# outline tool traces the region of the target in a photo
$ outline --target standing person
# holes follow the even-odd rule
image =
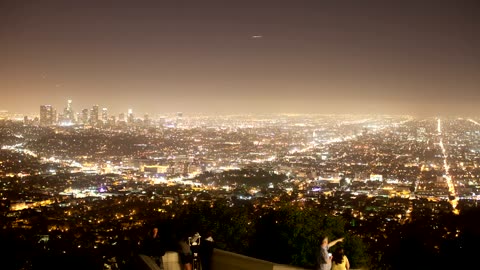
[[[206,237],[200,246],[200,255],[202,267],[202,270],[211,270],[212,260],[213,251],[214,247],[214,241],[212,236],[212,232],[207,232]]]
[[[154,227],[149,235],[145,238],[144,245],[144,250],[146,254],[147,255],[151,257],[162,270],[164,269],[163,262],[163,258],[162,258],[165,254],[166,249],[165,245],[160,237],[159,231],[157,227]]]
[[[180,261],[183,267],[183,270],[192,270],[192,266],[193,258],[190,246],[188,242],[188,236],[183,236],[178,243],[179,245],[179,253]]]
[[[349,270],[350,268],[350,266],[349,261],[347,257],[344,253],[344,249],[342,247],[338,247],[333,253],[332,262],[332,270]]]
[[[332,263],[331,259],[331,255],[328,253],[328,249],[333,246],[337,243],[343,241],[343,238],[340,238],[333,241],[329,243],[328,241],[328,237],[326,236],[322,238],[321,246],[320,247],[320,251],[317,256],[317,263],[316,270],[331,270]]]

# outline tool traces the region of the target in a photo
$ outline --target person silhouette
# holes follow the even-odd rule
[[[145,254],[151,257],[162,270],[164,269],[163,262],[163,258],[162,258],[165,254],[166,249],[162,239],[161,238],[159,232],[158,227],[154,227],[150,233],[149,233],[145,239],[144,244],[144,250]]]
[[[333,246],[339,242],[342,242],[344,238],[340,238],[333,241],[329,242],[327,236],[323,236],[325,237],[322,237],[322,240],[319,252],[317,255],[317,263],[316,270],[330,270],[332,265],[331,254],[328,253],[328,249]]]
[[[350,268],[350,266],[349,261],[347,257],[344,253],[344,249],[342,247],[338,247],[333,253],[332,262],[332,266],[331,270],[349,270]]]
[[[184,270],[192,270],[192,265],[193,259],[192,252],[190,246],[188,242],[188,237],[187,235],[183,235],[180,239],[178,243],[179,247],[179,252],[180,262],[182,265]]]
[[[212,232],[207,232],[206,237],[200,246],[200,256],[202,268],[202,270],[211,270],[212,262],[212,258],[214,246],[214,241],[212,236]]]

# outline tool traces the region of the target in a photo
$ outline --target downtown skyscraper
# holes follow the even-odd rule
[[[48,126],[53,125],[56,121],[56,110],[50,105],[41,105],[40,108],[40,125],[43,126]]]

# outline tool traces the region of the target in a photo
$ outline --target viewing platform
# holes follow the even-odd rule
[[[214,249],[212,261],[212,270],[253,270],[251,269],[260,270],[306,270],[306,268],[295,267],[290,265],[278,264],[230,252],[218,249]],[[169,251],[163,257],[164,270],[183,270],[180,265],[178,253]],[[141,270],[161,270],[150,257],[145,255],[139,255],[138,269]]]

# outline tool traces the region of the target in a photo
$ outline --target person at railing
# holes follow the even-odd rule
[[[331,270],[332,264],[332,258],[331,254],[328,253],[328,249],[338,243],[343,241],[343,238],[340,238],[330,242],[329,243],[327,235],[326,237],[322,237],[322,241],[321,244],[320,249],[317,255],[317,263],[316,270]]]
[[[344,253],[344,249],[342,247],[338,247],[333,253],[332,262],[332,266],[331,270],[349,270],[350,268],[350,266],[349,261],[347,257]]]
[[[188,242],[188,236],[184,235],[180,240],[178,243],[179,247],[179,253],[180,263],[182,264],[183,270],[192,270],[192,263],[193,259],[192,252],[190,246]]]
[[[211,270],[212,260],[214,245],[214,241],[212,236],[212,232],[207,232],[206,237],[200,246],[200,255],[202,267],[202,270]]]
[[[145,239],[143,245],[143,252],[154,260],[159,267],[159,268],[163,270],[164,269],[163,262],[163,258],[162,258],[165,254],[166,250],[164,241],[160,238],[160,236],[159,231],[157,227],[154,227],[151,232]]]

